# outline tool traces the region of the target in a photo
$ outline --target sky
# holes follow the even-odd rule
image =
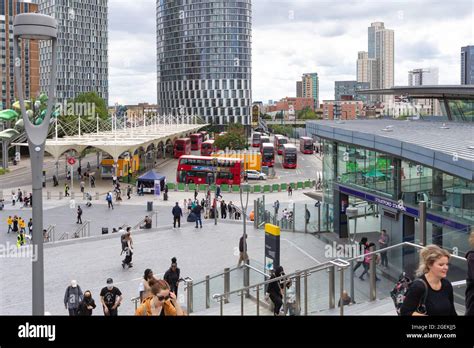
[[[252,0],[253,17],[252,44],[252,85],[254,101],[278,100],[285,97],[296,96],[296,83],[303,73],[317,72],[320,80],[320,101],[334,98],[334,81],[356,80],[356,64],[358,51],[367,51],[367,29],[372,22],[380,21],[385,23],[385,27],[395,31],[395,85],[407,85],[408,71],[415,68],[439,67],[439,84],[460,84],[460,50],[462,46],[474,44],[474,0],[406,0],[392,1],[334,0],[330,1],[312,0]],[[141,102],[156,103],[156,0],[109,0],[109,104],[135,104]]]

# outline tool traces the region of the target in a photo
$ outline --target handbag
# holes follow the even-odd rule
[[[188,215],[187,220],[187,222],[195,222],[196,220],[196,215],[192,212]]]

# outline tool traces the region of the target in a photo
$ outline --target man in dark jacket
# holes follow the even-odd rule
[[[68,309],[70,317],[71,316],[76,316],[78,310],[79,304],[82,300],[83,294],[81,289],[76,280],[72,280],[71,285],[67,287],[64,298],[64,304],[66,309]]]
[[[224,200],[223,202],[222,200],[221,205],[221,218],[224,219],[226,218],[227,214],[227,206]]]
[[[247,248],[247,244],[246,240],[247,238],[247,234],[245,234],[245,241],[243,235],[240,239],[239,244],[239,250],[240,254],[238,263],[237,267],[240,267],[241,262],[242,262],[246,263],[248,260]]]
[[[176,228],[176,222],[178,222],[178,228],[180,228],[180,219],[183,215],[182,210],[180,207],[178,202],[176,202],[175,208],[174,206],[172,210],[173,220],[173,228]]]
[[[196,224],[195,228],[198,228],[198,222],[200,226],[200,228],[202,228],[202,224],[201,215],[202,207],[198,204],[193,210],[194,215],[195,213],[196,219]]]
[[[466,309],[465,316],[474,316],[474,250],[470,250],[466,255],[466,258],[468,263],[468,267],[466,283],[467,289],[466,287],[465,298]],[[472,248],[474,249],[474,229],[470,236],[470,243]]]

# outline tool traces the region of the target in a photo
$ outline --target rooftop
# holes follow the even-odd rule
[[[474,124],[466,123],[444,122],[381,120],[356,120],[352,121],[307,121],[307,129],[309,133],[324,138],[356,145],[387,153],[435,168],[469,180],[474,180]]]

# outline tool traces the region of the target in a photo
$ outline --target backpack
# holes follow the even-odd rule
[[[393,289],[390,293],[390,295],[394,303],[396,309],[397,315],[401,315],[400,311],[408,290],[411,285],[416,281],[422,281],[425,287],[425,292],[422,300],[418,307],[422,312],[426,312],[425,304],[427,295],[428,294],[428,290],[426,282],[421,279],[416,279],[413,281],[407,276],[404,271],[400,276],[398,281],[395,285]]]

